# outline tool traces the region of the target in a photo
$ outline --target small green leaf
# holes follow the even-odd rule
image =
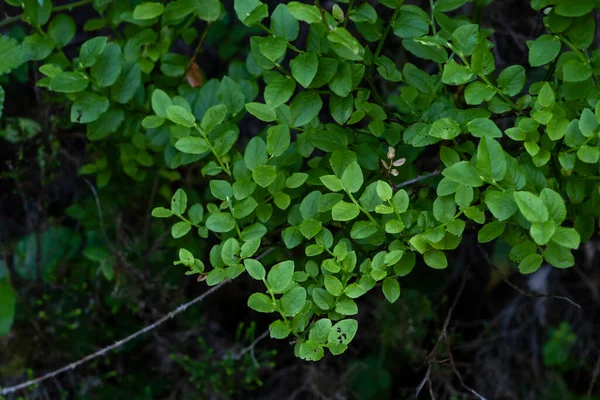
[[[531,66],[535,67],[544,65],[550,62],[557,57],[561,49],[561,43],[559,39],[551,35],[546,34],[540,36],[534,41],[528,41],[527,45],[529,48],[529,61]]]
[[[150,2],[146,2],[136,6],[133,12],[133,18],[137,20],[145,20],[152,19],[158,17],[163,14],[164,8],[163,4],[159,3]]]
[[[388,277],[384,279],[382,286],[382,290],[386,298],[390,303],[394,303],[399,297],[401,292],[399,283],[397,278]]]
[[[342,175],[341,181],[343,186],[348,192],[353,193],[357,192],[362,186],[364,182],[363,174],[361,169],[357,162],[353,162],[345,169]]]
[[[333,220],[338,221],[348,221],[352,220],[358,216],[361,210],[353,203],[349,203],[341,201],[332,207],[332,216]]]
[[[530,274],[538,270],[543,260],[542,256],[538,254],[529,254],[519,263],[518,267],[519,271],[523,274]]]
[[[172,227],[171,232],[172,237],[176,239],[182,237],[188,233],[191,229],[192,227],[190,223],[183,221],[175,223]]]
[[[496,222],[491,222],[485,225],[479,230],[478,235],[478,243],[487,243],[493,240],[502,235],[504,231],[505,227],[505,223],[494,221]]]
[[[467,161],[462,161],[445,169],[442,173],[444,176],[454,181],[464,185],[475,187],[479,187],[483,185],[483,181],[479,175],[477,170]]]
[[[424,253],[424,260],[427,265],[432,268],[437,269],[443,269],[447,268],[448,264],[447,258],[443,252],[439,250],[429,250]]]
[[[527,220],[533,223],[537,222],[539,223],[547,221],[549,217],[548,210],[540,198],[539,198],[532,193],[524,191],[514,192],[514,198],[520,211]]]
[[[290,290],[283,295],[280,300],[281,304],[282,311],[284,316],[293,317],[297,315],[303,308],[306,302],[307,294],[305,288],[301,287],[297,287]]]
[[[248,307],[256,311],[263,313],[270,313],[275,311],[275,305],[270,297],[262,293],[253,293],[249,298],[247,303]]]
[[[267,275],[267,280],[268,288],[274,293],[282,293],[292,281],[292,277],[294,272],[294,261],[284,261],[273,266],[270,270]]]
[[[187,127],[193,127],[195,123],[195,119],[194,115],[181,106],[175,105],[166,107],[166,115],[168,119],[177,124]]]
[[[76,72],[60,72],[52,78],[50,82],[49,89],[57,92],[68,93],[74,93],[82,91],[89,85],[89,81],[86,75],[82,73]]]

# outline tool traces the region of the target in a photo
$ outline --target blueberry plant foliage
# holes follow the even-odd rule
[[[522,274],[531,274],[545,262],[559,269],[574,266],[573,252],[594,234],[599,214],[600,52],[591,48],[596,28],[593,13],[600,3],[593,0],[531,0],[531,7],[542,14],[546,32],[528,43],[529,63],[496,70],[491,30],[474,23],[464,11],[467,0],[433,0],[423,8],[399,0],[337,1],[327,10],[318,2],[280,2],[273,9],[258,0],[234,0],[234,11],[228,13],[219,0],[175,0],[167,2],[84,0],[75,5],[91,4],[98,14],[82,27],[92,38],[74,46],[77,28],[66,6],[53,7],[50,0],[6,0],[9,4],[23,7],[22,19],[31,25],[33,33],[20,42],[6,36],[0,36],[0,75],[28,61],[37,61],[42,78],[36,84],[67,99],[72,123],[84,125],[94,162],[84,166],[81,173],[95,174],[98,187],[109,185],[111,176],[119,170],[139,182],[152,170],[177,180],[176,168],[186,165],[197,169],[207,183],[192,194],[179,188],[172,196],[170,206],[154,208],[152,216],[171,220],[171,237],[216,243],[197,255],[181,246],[177,262],[211,286],[246,274],[264,284],[264,290],[248,297],[248,308],[273,315],[271,337],[292,340],[297,357],[317,361],[328,351],[337,356],[345,351],[358,330],[356,299],[378,289],[392,303],[401,296],[401,279],[415,268],[447,269],[447,255],[459,246],[466,230],[476,232],[479,243],[501,240],[511,247],[510,256]],[[236,18],[253,32],[248,49],[221,79],[210,79],[200,87],[185,81],[194,62],[173,50],[178,39],[201,46],[205,35],[191,25],[200,18],[207,29],[222,18]],[[394,35],[411,62],[394,60],[383,53]],[[243,134],[258,120],[263,128],[256,135]],[[490,1],[478,0],[472,6],[481,7]],[[405,183],[421,181],[417,187]]]

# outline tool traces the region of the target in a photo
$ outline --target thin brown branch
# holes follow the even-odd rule
[[[592,379],[589,386],[586,397],[588,398],[586,399],[591,399],[592,393],[597,379],[600,372],[600,349],[598,349],[599,351],[598,357],[593,370],[592,375]]]
[[[104,355],[109,352],[146,333],[153,330],[167,321],[173,318],[184,311],[191,306],[202,301],[209,296],[227,284],[230,280],[227,280],[211,288],[199,296],[190,301],[179,306],[153,323],[114,343],[63,367],[48,373],[38,378],[30,380],[14,386],[3,388],[0,393],[3,396],[13,393],[52,378],[67,371],[72,370],[85,363]]]
[[[407,181],[401,183],[394,186],[397,189],[414,184],[421,181],[441,174],[441,171],[437,170],[430,173],[423,175],[417,177]]]
[[[563,300],[567,302],[580,309],[581,309],[581,305],[580,305],[571,299],[565,296],[556,295],[552,293],[548,294],[536,293],[526,291],[510,281],[499,269],[493,262],[489,257],[489,256],[478,243],[478,247],[481,253],[488,264],[493,267],[505,283],[518,292],[523,295],[534,298],[553,298]]]

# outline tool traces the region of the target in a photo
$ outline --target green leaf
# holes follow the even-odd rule
[[[554,10],[558,15],[568,17],[578,17],[583,16],[591,12],[595,6],[595,2],[592,0],[572,0],[565,2],[551,2],[553,3],[557,3]]]
[[[235,222],[233,217],[228,213],[214,213],[209,216],[206,221],[206,227],[210,230],[217,233],[224,233],[233,230],[235,226]]]
[[[363,174],[361,169],[357,162],[353,162],[345,169],[341,179],[343,187],[350,193],[354,193],[358,191],[362,186],[364,182]]]
[[[506,157],[501,145],[498,142],[491,138],[487,138],[484,136],[479,143],[477,151],[477,170],[482,178],[489,182],[498,182],[505,178],[507,171],[507,164]]]
[[[452,34],[452,42],[458,53],[464,56],[471,56],[482,39],[481,35],[479,32],[479,26],[475,24],[466,24],[457,28]]]
[[[461,130],[459,124],[451,118],[441,118],[434,122],[431,127],[429,131],[429,135],[435,137],[446,140],[451,140],[455,138],[461,134]]]
[[[401,189],[395,193],[392,199],[392,204],[395,211],[401,214],[407,211],[410,202],[408,194],[405,190]]]
[[[276,180],[277,174],[277,170],[275,166],[262,165],[255,168],[252,172],[252,177],[255,182],[260,186],[264,188],[268,186]]]
[[[426,13],[418,7],[413,5],[405,5],[400,8],[400,15],[394,22],[393,27],[395,35],[401,38],[415,38],[427,34],[430,28],[429,19]]]
[[[119,103],[124,104],[128,103],[134,96],[141,83],[141,68],[139,63],[126,64],[120,76],[111,88],[111,97]]]
[[[457,86],[466,84],[472,81],[475,77],[471,70],[464,66],[457,63],[452,59],[444,65],[444,70],[442,76],[442,82],[446,84],[451,85]]]
[[[297,188],[301,186],[305,183],[309,176],[308,174],[299,172],[300,173],[294,173],[287,178],[286,181],[286,187],[289,188],[293,189]]]
[[[276,114],[274,109],[265,104],[254,102],[246,103],[245,107],[248,112],[260,120],[266,122],[272,122],[276,120]]]
[[[247,168],[252,171],[258,167],[266,164],[268,159],[267,147],[263,140],[259,137],[255,135],[249,142],[244,153],[244,161]]]
[[[221,2],[218,0],[195,0],[196,6],[196,13],[200,19],[205,20],[203,21],[213,22],[218,20],[220,16],[221,12]]]
[[[546,34],[540,36],[534,41],[528,41],[527,45],[529,48],[529,64],[534,67],[544,65],[550,62],[557,57],[562,47],[559,39],[551,35]]]
[[[323,104],[321,97],[317,93],[313,92],[304,91],[296,95],[291,104],[291,112],[295,127],[301,127],[311,122],[314,118],[318,116],[322,108]]]
[[[310,24],[317,23],[321,23],[321,15],[317,7],[309,5],[294,1],[293,1],[289,3],[288,2],[287,7],[293,17],[300,21],[302,21]]]
[[[268,129],[267,141],[266,148],[269,154],[275,157],[281,156],[289,147],[291,142],[291,138],[290,131],[288,127],[284,125],[277,125]]]
[[[212,131],[219,125],[223,122],[226,116],[227,112],[227,106],[220,104],[211,107],[207,109],[202,119],[201,124],[201,128],[204,132],[208,133]]]
[[[171,211],[176,215],[183,215],[187,208],[187,196],[186,192],[182,189],[178,189],[174,194],[171,199]]]
[[[133,12],[133,18],[137,20],[145,20],[152,19],[158,17],[163,14],[164,8],[163,4],[159,3],[150,2],[146,2],[136,6]]]
[[[320,177],[321,182],[327,187],[330,191],[335,192],[339,191],[343,189],[343,185],[341,179],[340,179],[334,175],[325,175]]]
[[[123,110],[119,109],[110,109],[101,115],[97,120],[92,122],[87,125],[87,136],[89,140],[94,141],[103,139],[117,131],[117,130],[124,120],[125,116]]]
[[[592,74],[592,69],[590,64],[578,58],[573,58],[566,62],[563,66],[563,76],[565,82],[581,82],[586,80],[590,78]]]
[[[544,245],[548,243],[554,234],[555,230],[555,225],[554,221],[550,220],[545,222],[537,222],[532,224],[530,230],[530,235],[538,245]]]
[[[382,201],[387,201],[392,199],[393,195],[393,191],[389,184],[383,181],[378,181],[377,184],[376,190],[378,195]]]
[[[334,94],[341,97],[345,97],[349,95],[351,91],[353,86],[352,77],[352,71],[350,65],[347,63],[340,63],[336,73],[333,77],[328,83],[329,88],[331,89]]]
[[[519,263],[518,267],[519,271],[523,274],[530,274],[538,270],[543,260],[542,256],[538,254],[529,254]]]
[[[502,71],[498,77],[498,84],[501,90],[506,94],[510,96],[514,96],[520,93],[523,89],[525,85],[526,79],[526,71],[524,67],[520,65],[514,65],[509,67]]]
[[[86,75],[82,73],[76,72],[60,72],[52,78],[50,82],[49,89],[57,92],[68,93],[74,93],[82,91],[89,85],[89,81]]]
[[[549,213],[551,219],[558,224],[562,223],[566,219],[567,213],[565,202],[561,195],[554,191],[548,188],[544,188],[540,194],[540,198],[546,207]]]
[[[454,199],[450,196],[443,196],[436,198],[433,204],[433,214],[436,220],[442,223],[445,223],[453,219],[456,212],[456,207]]]
[[[597,164],[600,157],[600,150],[596,147],[584,145],[579,148],[577,152],[577,158],[583,162],[590,164]]]
[[[552,88],[547,81],[542,87],[539,92],[537,101],[542,107],[551,108],[555,103],[555,96],[554,92]]]
[[[75,122],[85,124],[92,122],[98,119],[102,114],[108,110],[109,104],[109,100],[106,98],[91,92],[84,92],[77,96],[77,97],[73,103],[71,109],[71,122]]]
[[[63,14],[61,14],[52,19],[52,20],[49,24],[47,34],[50,39],[55,43],[58,48],[62,48],[69,44],[75,35],[76,31],[76,27],[72,17]]]
[[[569,249],[567,248],[552,242],[549,242],[545,250],[543,255],[545,260],[549,263],[555,267],[560,268],[568,268],[574,266],[574,258]]]
[[[172,211],[163,207],[157,207],[152,210],[151,216],[159,218],[165,218],[170,217],[174,214],[173,213]]]
[[[310,85],[317,73],[319,65],[319,61],[317,56],[315,53],[307,52],[299,55],[290,61],[290,66],[292,75],[300,85],[306,88]]]
[[[478,243],[487,243],[499,237],[504,232],[505,226],[505,222],[490,222],[481,228],[478,233]]]
[[[426,264],[430,267],[436,269],[443,269],[447,268],[448,264],[447,258],[443,252],[439,250],[429,250],[424,253],[423,257]]]
[[[328,343],[333,344],[347,345],[352,341],[355,336],[358,329],[358,321],[351,319],[345,319],[338,322],[329,330],[328,337]]]
[[[194,115],[181,106],[174,105],[166,107],[166,114],[168,119],[177,124],[187,127],[193,127],[195,123],[195,119]]]
[[[492,99],[496,93],[493,88],[479,81],[476,81],[471,83],[466,87],[464,95],[465,97],[465,102],[469,105],[478,105],[484,102]]]
[[[350,238],[357,240],[368,238],[374,235],[378,230],[377,226],[373,222],[369,221],[357,221],[352,227],[350,234]]]
[[[389,277],[384,279],[382,286],[382,290],[386,298],[390,303],[394,303],[399,297],[401,292],[400,285],[396,278]]]
[[[8,280],[5,278],[0,280],[0,337],[7,335],[10,331],[14,319],[16,302],[16,295]]]
[[[553,242],[570,249],[578,249],[581,242],[581,238],[578,232],[573,228],[557,227],[551,239]]]
[[[27,36],[22,43],[22,49],[31,59],[36,60],[43,60],[49,56],[54,49],[55,45],[52,40],[39,34],[35,33],[35,34]]]
[[[311,218],[309,218],[302,221],[302,222],[299,226],[300,231],[306,239],[311,239],[318,234],[322,227],[321,221]]]
[[[334,296],[340,296],[343,292],[343,286],[339,279],[332,275],[328,275],[324,277],[324,284],[327,291]]]
[[[167,117],[166,109],[173,104],[170,97],[166,93],[160,89],[154,89],[152,96],[152,108],[155,113],[159,116],[165,118]]]
[[[363,287],[356,283],[353,283],[349,285],[344,289],[344,294],[352,299],[357,298],[365,294],[367,292],[366,291]]]
[[[187,154],[202,154],[208,152],[209,148],[207,143],[204,138],[191,136],[187,136],[180,139],[175,143],[175,148],[180,151]]]
[[[546,222],[549,217],[548,210],[541,199],[532,193],[524,191],[514,192],[514,198],[520,211],[527,220],[533,223],[539,223]]]
[[[274,293],[282,293],[288,286],[292,282],[292,278],[294,271],[294,261],[284,261],[273,266],[269,271],[267,275],[267,280],[268,288]]]
[[[284,321],[280,320],[276,320],[278,321],[275,321],[269,325],[270,337],[272,338],[279,339],[283,339],[287,337],[288,337],[291,332],[290,328],[286,325]]]
[[[234,0],[234,9],[238,17],[243,24],[247,26],[252,26],[263,20],[264,18],[268,17],[268,6],[257,0]]]
[[[244,93],[241,88],[240,85],[227,76],[224,76],[222,80],[217,93],[218,101],[226,106],[230,114],[234,115],[241,111],[244,108],[246,99]]]
[[[262,293],[253,293],[249,298],[247,303],[248,307],[256,311],[263,313],[271,313],[275,311],[275,305],[270,297]]]
[[[578,127],[582,134],[586,137],[591,137],[597,134],[598,130],[599,130],[600,126],[594,113],[592,110],[585,108],[587,109],[583,109],[582,113],[579,120]]]
[[[280,300],[281,304],[282,311],[284,316],[293,317],[297,315],[303,308],[306,302],[307,294],[305,288],[301,287],[297,287],[290,290],[283,295]]]
[[[227,201],[228,199],[232,198],[233,194],[233,190],[231,185],[229,182],[222,180],[211,180],[209,185],[211,193],[214,197],[218,199],[223,201]]]
[[[462,161],[445,169],[442,173],[444,176],[454,181],[464,185],[475,187],[479,187],[483,185],[483,181],[479,175],[477,170],[467,161]]]
[[[8,73],[17,68],[22,64],[27,61],[27,56],[26,54],[15,40],[9,37],[4,35],[0,35],[0,53],[2,57],[0,61],[0,76]]]
[[[451,11],[456,9],[460,7],[465,4],[468,0],[438,0],[434,3],[434,7],[436,11],[445,12]]]
[[[117,44],[113,42],[107,43],[102,52],[98,57],[96,62],[91,68],[90,73],[99,87],[107,87],[113,85],[120,75],[122,68],[122,56],[121,47]]]
[[[271,16],[271,31],[277,36],[281,37],[289,42],[293,42],[298,38],[299,30],[299,25],[298,20],[294,17],[285,4],[279,4],[275,9]]]
[[[345,201],[341,201],[333,206],[332,211],[332,216],[333,220],[338,221],[348,221],[352,220],[358,216],[360,212],[358,206],[353,203],[343,202]]]
[[[264,98],[267,105],[273,109],[274,109],[285,103],[290,99],[294,92],[296,87],[296,84],[294,80],[284,76],[278,75],[269,82],[266,87],[264,93]]]
[[[485,204],[493,215],[499,221],[504,221],[511,217],[516,212],[518,208],[512,191],[501,192],[496,190],[487,190],[484,195]]]
[[[190,223],[183,221],[175,223],[172,227],[171,232],[172,237],[176,239],[184,236],[190,231],[192,227]]]

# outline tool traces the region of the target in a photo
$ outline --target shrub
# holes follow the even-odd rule
[[[248,306],[255,311],[277,315],[269,330],[273,338],[293,338],[295,354],[305,360],[320,360],[327,349],[335,355],[343,353],[358,331],[356,299],[377,287],[391,303],[401,295],[400,279],[410,273],[421,260],[431,269],[446,269],[447,255],[460,244],[465,232],[474,231],[480,244],[500,239],[511,246],[510,257],[523,275],[535,272],[544,261],[557,268],[572,267],[574,250],[593,235],[599,208],[598,176],[600,117],[598,78],[600,52],[588,50],[595,35],[594,1],[531,0],[531,6],[544,14],[545,33],[528,44],[530,69],[518,64],[497,72],[489,31],[456,12],[467,0],[436,0],[428,10],[396,0],[382,0],[375,6],[369,2],[338,1],[331,10],[294,1],[280,4],[272,10],[258,0],[234,0],[235,15],[253,34],[244,62],[232,61],[224,77],[205,81],[195,61],[175,52],[177,40],[195,44],[200,50],[209,30],[227,16],[219,0],[176,0],[168,3],[89,0],[100,17],[86,21],[84,29],[92,37],[73,50],[77,29],[65,6],[52,7],[50,0],[10,0],[8,4],[24,6],[22,19],[36,29],[20,43],[6,36],[0,37],[0,73],[6,73],[28,60],[41,61],[39,86],[69,99],[71,123],[85,125],[94,161],[81,168],[81,174],[95,174],[98,187],[103,187],[120,171],[142,182],[149,171],[158,171],[167,182],[173,170],[186,164],[199,169],[206,186],[176,190],[168,207],[154,208],[152,216],[172,219],[171,234],[176,240],[190,234],[206,240],[206,252],[193,252],[181,246],[178,262],[209,285],[216,285],[246,273],[266,287],[248,298]],[[391,35],[398,37],[411,60],[400,67],[382,51]],[[200,34],[190,25],[199,17],[206,27]],[[252,132],[253,120],[261,121],[259,132]]]

